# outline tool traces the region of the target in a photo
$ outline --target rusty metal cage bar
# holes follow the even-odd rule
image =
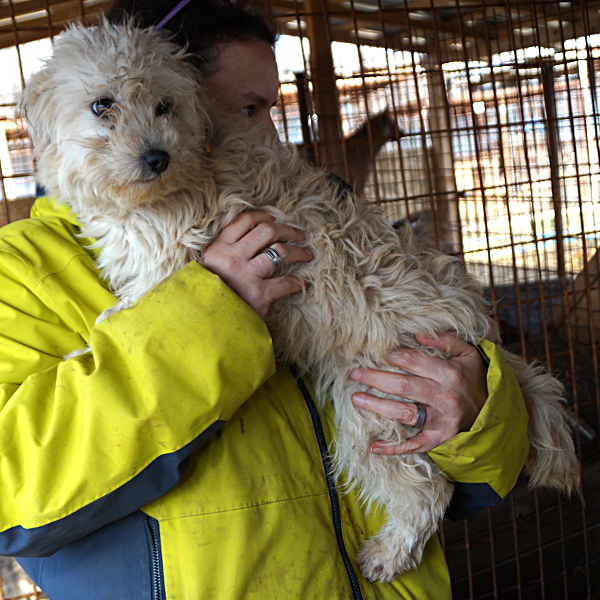
[[[571,402],[574,434],[583,466],[584,505],[549,492],[529,492],[521,482],[502,504],[463,523],[443,523],[441,534],[457,599],[600,598],[600,514],[600,469],[598,438],[600,427],[600,376],[598,360],[600,318],[600,0],[270,0],[282,32],[300,40],[279,62],[297,65],[281,76],[280,101],[273,114],[281,136],[299,145],[307,157],[347,178],[367,199],[383,207],[391,219],[413,229],[423,242],[463,258],[466,268],[482,280],[508,349],[543,362],[565,382]],[[106,0],[2,0],[0,12],[0,60],[15,73],[15,90],[0,93],[0,223],[26,217],[34,196],[30,140],[17,109],[18,94],[28,73],[30,42],[54,37],[73,18],[90,22],[111,3]],[[0,600],[46,597],[35,587],[19,592],[0,584]],[[0,578],[10,565],[0,562]]]

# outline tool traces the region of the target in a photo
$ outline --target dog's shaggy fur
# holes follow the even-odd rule
[[[315,259],[310,263],[288,265],[283,272],[301,277],[308,285],[305,291],[275,301],[266,318],[279,359],[295,363],[316,376],[318,400],[333,399],[337,431],[334,454],[335,474],[359,489],[363,499],[386,507],[388,522],[374,538],[364,542],[356,558],[365,578],[388,581],[419,563],[425,543],[435,531],[452,497],[452,485],[426,455],[380,456],[367,453],[369,442],[383,439],[396,444],[415,432],[399,424],[354,407],[349,397],[358,387],[346,377],[352,368],[362,366],[389,369],[385,359],[399,345],[441,356],[441,352],[419,346],[414,334],[433,336],[448,331],[473,344],[486,337],[498,342],[497,325],[490,319],[478,284],[465,274],[456,260],[432,251],[418,250],[408,236],[399,236],[376,207],[341,192],[260,123],[225,120],[217,126],[193,68],[187,63],[183,52],[158,33],[105,24],[93,29],[73,27],[57,41],[53,58],[29,82],[23,100],[35,145],[40,182],[79,216],[83,235],[97,240],[99,266],[121,302],[118,307],[126,307],[172,272],[198,257],[223,227],[243,211],[256,206],[304,232]],[[532,447],[526,468],[534,486],[549,486],[569,492],[578,487],[579,469],[562,405],[561,383],[515,356],[504,353],[522,388],[529,413],[529,434]],[[159,174],[148,167],[147,152],[166,151],[170,157],[168,168]]]

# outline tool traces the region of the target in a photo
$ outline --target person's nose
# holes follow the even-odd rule
[[[255,114],[255,118],[256,118],[269,125],[275,129],[275,124],[272,117],[272,109],[264,109]]]

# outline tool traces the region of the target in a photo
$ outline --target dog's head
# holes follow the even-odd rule
[[[201,87],[198,72],[186,61],[184,51],[156,32],[138,29],[131,24],[114,25],[104,22],[94,29],[75,25],[62,34],[56,43],[53,55],[28,83],[23,95],[22,104],[34,144],[39,181],[53,194],[57,194],[77,211],[111,202],[126,209],[157,198],[167,198],[172,191],[189,186],[203,166],[205,141],[211,129],[209,106]]]

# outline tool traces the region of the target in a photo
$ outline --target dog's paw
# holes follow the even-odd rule
[[[371,539],[363,542],[356,556],[356,561],[363,576],[368,580],[372,582],[378,581],[385,582],[390,582],[396,577],[408,570],[416,567],[417,563],[407,552],[394,553],[376,540]]]

